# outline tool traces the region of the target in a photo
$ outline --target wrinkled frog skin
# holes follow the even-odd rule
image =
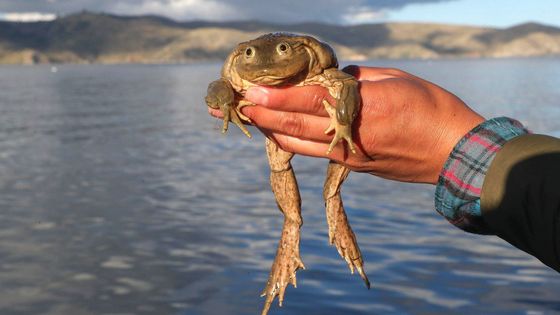
[[[234,123],[250,138],[250,134],[242,122],[251,123],[250,119],[240,112],[240,107],[252,105],[242,98],[249,87],[257,85],[270,86],[292,86],[319,85],[326,88],[335,101],[334,105],[324,100],[323,104],[332,120],[325,133],[335,133],[327,154],[343,139],[351,152],[356,152],[352,138],[352,123],[361,107],[357,79],[337,69],[338,65],[337,59],[331,47],[309,36],[279,33],[272,33],[239,44],[229,55],[222,68],[221,78],[209,84],[206,102],[209,107],[221,110],[224,115],[222,132],[226,132],[230,121]],[[282,150],[271,139],[266,139],[266,149],[271,172],[269,180],[279,208],[284,215],[284,224],[275,259],[265,288],[262,294],[266,299],[262,314],[267,314],[273,300],[277,296],[281,307],[288,282],[296,285],[296,271],[305,268],[299,253],[300,229],[303,222],[301,216],[301,201],[295,176],[290,163],[293,154]],[[370,284],[363,268],[363,259],[354,234],[348,222],[340,195],[340,189],[349,172],[347,168],[330,160],[323,191],[329,232],[329,242],[335,245],[340,255],[344,258],[352,272],[356,269],[369,289]]]

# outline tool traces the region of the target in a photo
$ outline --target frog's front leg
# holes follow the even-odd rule
[[[347,177],[349,172],[348,168],[333,161],[330,161],[324,186],[323,195],[325,203],[327,220],[329,231],[329,241],[331,245],[335,245],[341,257],[345,259],[352,273],[354,272],[355,267],[369,290],[370,283],[363,267],[363,259],[355,235],[350,226],[344,209],[340,194],[340,189],[342,184]]]
[[[300,228],[302,224],[301,211],[301,201],[298,187],[295,176],[290,163],[293,153],[286,152],[281,149],[267,137],[266,142],[266,150],[271,171],[270,178],[270,183],[280,211],[284,214],[284,221],[281,238],[277,250],[276,257],[272,266],[267,284],[262,294],[266,299],[262,314],[266,315],[275,297],[279,296],[279,305],[282,306],[285,290],[289,282],[296,288],[296,271],[300,269],[306,269],[299,255]]]
[[[241,119],[251,122],[248,118],[240,113],[239,108],[248,104],[236,104],[235,92],[230,82],[223,78],[221,78],[210,83],[207,90],[207,95],[205,99],[208,106],[215,109],[220,109],[224,115],[223,122],[222,133],[227,132],[229,120],[231,121],[240,128],[247,137],[252,138],[249,132],[243,124]]]
[[[326,79],[322,85],[326,87],[336,103],[334,107],[325,100],[322,102],[331,118],[330,126],[325,130],[325,134],[329,133],[334,130],[335,134],[333,139],[327,151],[327,155],[331,153],[337,143],[342,139],[346,141],[350,150],[354,153],[356,153],[355,147],[352,138],[352,124],[358,113],[360,106],[360,97],[358,89],[358,81],[352,76],[337,69],[327,69],[324,73]]]

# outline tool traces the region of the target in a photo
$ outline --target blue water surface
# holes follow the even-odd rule
[[[233,127],[227,135],[220,134],[220,122],[208,116],[203,100],[208,82],[218,77],[220,64],[198,64],[190,65],[116,65],[0,66],[0,314],[259,314],[263,301],[259,296],[267,278],[283,222],[268,186],[268,170],[262,138],[254,128],[252,141]],[[363,253],[373,289],[366,290],[358,275],[352,275],[333,247],[329,246],[322,197],[322,186],[327,161],[297,156],[293,161],[303,198],[302,258],[308,270],[298,272],[298,289],[289,286],[283,308],[274,305],[269,314],[552,314],[560,311],[560,275],[496,237],[467,234],[453,227],[434,211],[433,186],[396,183],[353,172],[343,187],[343,196],[349,218]],[[535,132],[560,136],[560,59],[512,59],[508,60],[373,61],[366,65],[399,67],[441,85],[456,94],[486,117],[509,116],[520,120]]]

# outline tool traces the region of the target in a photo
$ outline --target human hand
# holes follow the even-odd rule
[[[322,103],[324,98],[334,105],[333,100],[326,89],[319,86],[292,87],[280,88],[254,87],[247,91],[245,99],[258,105],[245,107],[241,110],[265,135],[273,139],[283,150],[303,155],[333,159],[355,171],[366,172],[382,177],[400,181],[436,184],[442,168],[454,146],[467,132],[482,122],[484,118],[472,110],[455,95],[432,83],[397,69],[350,66],[342,70],[355,76],[359,80],[362,105],[360,112],[353,124],[353,136],[357,153],[349,153],[345,145],[338,144],[330,155],[326,153],[333,134],[324,135],[324,131],[329,125],[330,119]],[[221,117],[219,110],[208,109],[213,116]]]

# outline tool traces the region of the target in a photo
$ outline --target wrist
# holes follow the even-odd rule
[[[463,230],[480,233],[484,233],[484,227],[480,219],[481,215],[480,208],[480,196],[485,176],[496,154],[506,142],[518,136],[529,132],[520,123],[510,118],[502,117],[485,121],[474,128],[461,138],[452,150],[441,171],[436,188],[435,201],[436,210],[450,222]]]
[[[469,112],[468,115],[462,115],[461,120],[457,121],[456,117],[450,117],[447,119],[443,119],[444,123],[442,127],[438,128],[439,136],[439,141],[437,141],[437,147],[431,152],[432,156],[427,158],[433,158],[434,164],[432,175],[429,183],[437,185],[442,171],[449,157],[453,150],[457,145],[467,134],[485,121],[483,117],[473,112]]]

